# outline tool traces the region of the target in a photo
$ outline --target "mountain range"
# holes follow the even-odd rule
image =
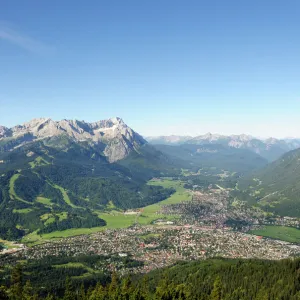
[[[240,191],[247,193],[247,182],[254,187],[253,179],[257,178],[269,187],[260,193],[262,197],[267,193],[279,188],[286,190],[281,192],[281,200],[292,196],[294,201],[298,191],[296,176],[292,173],[298,164],[298,156],[290,152],[282,159],[268,165],[267,157],[271,160],[285,152],[298,146],[298,140],[285,141],[272,139],[263,141],[243,135],[230,137],[210,135],[195,138],[185,137],[174,137],[161,139],[161,144],[150,144],[142,136],[126,125],[121,118],[113,118],[92,123],[75,120],[54,121],[48,118],[41,118],[10,128],[0,126],[0,238],[15,239],[34,231],[39,234],[72,228],[93,227],[104,226],[106,221],[101,218],[101,212],[112,209],[123,210],[143,207],[160,201],[167,198],[175,191],[171,188],[166,188],[146,184],[153,177],[183,177],[183,170],[195,174],[218,176],[225,171],[238,177],[245,176],[239,183]],[[278,173],[278,180],[274,182],[264,179]],[[253,203],[257,204],[258,200],[252,197]],[[253,189],[248,194],[258,193]],[[292,190],[285,189],[291,184]],[[246,184],[243,188],[243,179]],[[162,144],[163,140],[169,141]],[[152,138],[151,143],[156,142]],[[290,179],[292,175],[295,179]]]
[[[274,138],[262,139],[256,138],[252,136],[243,134],[239,135],[230,135],[230,136],[215,134],[207,133],[207,134],[198,136],[193,138],[189,136],[166,136],[150,137],[146,137],[146,139],[149,143],[154,144],[174,145],[187,144],[203,145],[208,144],[217,144],[234,148],[243,149],[247,149],[255,153],[260,155],[265,158],[269,161],[273,161],[277,159],[282,155],[287,152],[295,149],[300,147],[300,139],[296,139],[291,138],[287,139],[278,139]]]
[[[201,145],[189,144],[183,144],[174,146],[170,145],[163,145],[160,144],[156,145],[152,145],[157,149],[175,161],[181,160],[186,162],[185,168],[191,169],[195,172],[205,169],[210,170],[210,173],[216,173],[214,174],[222,173],[222,171],[228,171],[232,173],[238,172],[242,175],[256,169],[264,167],[268,162],[265,158],[247,149],[231,147],[219,144],[205,144]]]
[[[260,139],[247,135],[235,135],[227,136],[207,133],[209,134],[196,137],[190,139],[186,136],[169,137],[145,138],[162,152],[175,157],[188,160],[192,163],[204,161],[204,165],[218,167],[230,170],[240,171],[243,176],[239,179],[235,189],[232,193],[232,196],[245,201],[250,205],[254,205],[268,212],[281,216],[300,217],[300,203],[299,199],[300,191],[300,140],[291,138],[283,139],[267,138],[269,139]],[[236,157],[247,156],[247,160],[238,161]],[[245,172],[247,164],[251,164],[254,168]],[[242,152],[234,152],[234,150],[245,151],[242,156]],[[249,152],[257,155],[257,157],[249,155]]]

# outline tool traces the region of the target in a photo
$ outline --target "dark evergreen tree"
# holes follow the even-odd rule
[[[48,294],[45,299],[46,300],[54,300],[54,296],[50,294]]]
[[[221,300],[222,298],[222,285],[221,280],[219,276],[218,275],[214,282],[213,288],[210,299],[213,300]]]
[[[22,299],[23,288],[22,283],[22,266],[19,264],[13,268],[11,276],[11,285],[9,294],[10,298],[11,299],[15,300],[19,300]]]
[[[130,299],[130,295],[132,295],[134,291],[130,277],[127,276],[122,280],[120,294],[119,298],[123,300],[128,300]]]
[[[111,300],[117,300],[118,298],[119,292],[118,279],[117,274],[115,271],[112,273],[111,282],[109,285],[108,292],[108,298]]]
[[[32,300],[33,298],[33,289],[29,280],[27,281],[26,282],[26,283],[23,288],[23,299],[26,300]]]
[[[77,298],[79,300],[86,300],[86,297],[85,290],[83,282],[80,287],[80,289],[78,293]]]
[[[3,300],[8,300],[9,298],[7,292],[7,288],[6,290],[5,286],[0,286],[0,299]]]
[[[69,277],[67,277],[66,280],[65,285],[65,289],[64,296],[63,300],[72,300],[76,299],[76,295],[75,295],[71,281]]]

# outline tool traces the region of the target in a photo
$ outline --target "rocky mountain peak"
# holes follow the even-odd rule
[[[5,137],[15,138],[15,140],[20,142],[14,144],[19,145],[23,143],[64,135],[68,136],[77,142],[82,142],[86,141],[95,145],[102,144],[106,145],[104,152],[110,162],[113,162],[124,158],[132,151],[146,143],[146,141],[138,134],[125,124],[121,118],[116,117],[105,120],[102,120],[92,123],[76,120],[70,120],[64,119],[60,121],[54,121],[49,118],[37,118],[21,125],[14,126],[13,128],[9,129],[5,127],[0,127],[0,137],[7,138]]]
[[[211,132],[209,132],[201,136],[203,139],[211,139],[213,135]]]
[[[217,140],[226,138],[225,136],[218,134],[214,134],[210,132],[207,133],[193,138],[191,141],[204,141],[209,143],[212,142],[217,141]]]
[[[0,127],[0,139],[8,136],[9,132],[9,129],[7,127],[1,126]]]
[[[251,140],[255,138],[250,135],[245,134],[241,134],[239,135],[231,135],[230,138],[236,140],[246,142]]]
[[[125,124],[123,120],[121,119],[123,118],[118,117],[114,117],[109,119],[110,120],[115,124]]]

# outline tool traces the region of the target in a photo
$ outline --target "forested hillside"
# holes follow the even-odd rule
[[[249,199],[251,204],[255,204],[260,206],[267,210],[283,216],[288,215],[286,216],[299,217],[300,215],[300,201],[299,197],[300,191],[300,148],[287,153],[281,157],[281,158],[262,169],[240,180],[238,187],[245,194],[251,195]]]
[[[140,148],[139,153],[135,152],[119,162],[112,163],[108,162],[99,149],[85,142],[76,142],[67,136],[59,136],[29,143],[8,152],[3,150],[0,154],[0,158],[3,162],[0,166],[0,224],[0,237],[7,239],[15,239],[29,232],[36,230],[40,233],[44,233],[71,228],[83,227],[87,228],[105,225],[105,221],[98,217],[98,212],[106,210],[111,205],[120,210],[142,207],[162,200],[169,196],[174,191],[170,189],[164,189],[158,186],[150,186],[145,183],[154,176],[167,175],[171,176],[179,173],[179,169],[172,165],[172,161],[167,159],[163,154],[147,145]]]
[[[256,169],[264,166],[267,164],[267,160],[247,149],[241,149],[215,144],[194,145],[190,144],[184,144],[175,146],[167,145],[154,145],[155,148],[169,156],[185,162],[187,167],[192,168],[214,168],[217,170],[226,170],[232,172],[237,172],[244,174]]]
[[[32,262],[24,266],[17,265],[9,274],[7,270],[0,273],[0,280],[2,284],[0,291],[0,299],[38,299],[42,298],[71,300],[120,299],[161,299],[170,300],[174,299],[209,300],[232,300],[251,299],[256,300],[273,299],[294,300],[299,299],[300,293],[299,275],[300,265],[300,260],[265,261],[257,260],[238,260],[214,259],[203,261],[179,263],[174,266],[154,271],[146,275],[138,275],[128,276],[114,271],[112,275],[99,272],[94,273],[94,276],[84,276],[86,269],[91,269],[104,258],[98,257],[82,257],[70,264],[52,266],[49,259],[42,262]],[[57,259],[51,263],[64,263],[62,259]],[[127,259],[125,266],[136,263]]]

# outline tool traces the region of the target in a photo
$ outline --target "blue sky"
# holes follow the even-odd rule
[[[56,120],[65,118],[92,121],[118,116],[143,135],[200,134],[210,131],[226,134],[235,133],[245,133],[260,136],[300,136],[300,36],[299,0],[253,0],[249,1],[233,0],[182,1],[174,0],[157,0],[145,1],[137,0],[41,1],[5,0],[1,3],[0,16],[0,125],[12,126],[37,117],[50,117]]]

